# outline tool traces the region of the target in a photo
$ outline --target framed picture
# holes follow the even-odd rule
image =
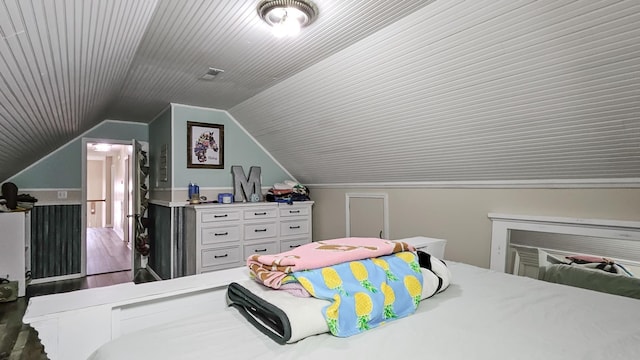
[[[224,168],[224,125],[194,122],[187,122],[187,142],[188,146],[187,153],[187,168],[197,168],[220,169]]]

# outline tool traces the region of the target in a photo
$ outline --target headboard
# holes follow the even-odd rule
[[[509,255],[510,237],[512,230],[519,230],[570,235],[575,235],[616,239],[629,243],[630,247],[640,246],[640,221],[605,220],[556,217],[489,213],[488,217],[492,220],[492,235],[490,269],[502,272],[507,272],[507,256]]]

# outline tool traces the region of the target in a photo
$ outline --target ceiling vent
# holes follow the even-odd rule
[[[224,70],[210,67],[208,70],[200,79],[205,80],[212,80],[219,74],[224,72]]]

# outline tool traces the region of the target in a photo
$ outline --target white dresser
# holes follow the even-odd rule
[[[186,207],[185,212],[186,239],[185,244],[185,266],[187,275],[230,268],[244,265],[248,256],[255,254],[265,254],[283,252],[312,241],[312,201],[289,204],[271,202],[191,205]]]

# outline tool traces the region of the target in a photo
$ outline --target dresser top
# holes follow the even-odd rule
[[[229,208],[229,207],[236,208],[243,208],[248,207],[252,208],[259,207],[274,207],[281,206],[279,207],[302,205],[313,205],[315,201],[301,201],[293,202],[293,204],[274,202],[261,202],[239,202],[227,204],[221,203],[212,203],[190,204],[185,207],[191,208],[198,209],[196,210],[206,209]]]

